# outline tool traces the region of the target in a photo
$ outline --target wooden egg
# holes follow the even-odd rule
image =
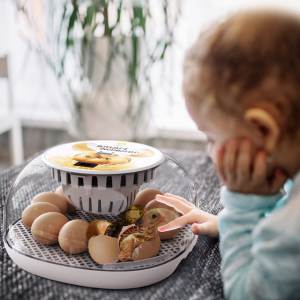
[[[38,242],[49,245],[54,244],[58,242],[58,236],[61,229],[65,224],[69,221],[67,217],[60,213],[56,212],[50,212],[43,214],[36,218],[33,223],[31,227],[31,232],[34,239]]]
[[[83,220],[77,219],[78,220],[73,220],[66,223],[61,229],[59,233],[58,240],[60,245],[63,250],[71,254],[77,254],[82,252],[86,250],[87,248],[87,242],[86,231],[89,225],[89,223]]]
[[[76,212],[76,208],[67,197],[63,192],[62,189],[61,185],[60,188],[59,186],[55,192],[55,193],[59,195],[66,201],[67,207],[67,213],[74,213]]]
[[[52,204],[59,208],[60,212],[64,215],[67,211],[67,204],[65,200],[59,195],[55,193],[51,192],[44,192],[37,195],[33,198],[32,203],[43,202],[51,203]]]
[[[22,221],[25,227],[29,229],[31,229],[32,224],[36,218],[45,213],[50,212],[55,212],[60,213],[60,210],[54,205],[50,203],[45,202],[41,202],[39,203],[34,203],[25,208],[25,209],[22,214]]]
[[[164,195],[160,190],[151,188],[149,188],[138,192],[134,201],[132,205],[139,205],[143,207],[144,208],[148,203],[154,199],[157,194]]]

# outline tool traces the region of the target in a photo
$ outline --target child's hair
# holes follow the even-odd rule
[[[223,112],[240,119],[244,110],[250,107],[258,107],[267,109],[277,120],[283,130],[290,133],[297,132],[300,127],[300,24],[298,17],[285,13],[266,11],[250,11],[235,14],[222,23],[202,33],[186,55],[184,65],[184,73],[183,90],[184,96],[196,99],[207,105],[220,108]]]

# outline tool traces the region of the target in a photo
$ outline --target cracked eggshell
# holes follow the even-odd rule
[[[87,248],[87,242],[86,231],[89,225],[89,223],[83,220],[77,219],[78,220],[74,220],[70,221],[64,225],[61,229],[59,233],[58,240],[61,248],[65,251],[71,254],[77,254],[82,252],[86,250]]]
[[[159,235],[161,240],[165,240],[170,239],[174,237],[180,232],[181,228],[177,228],[169,231],[161,232],[158,231],[158,235]],[[168,209],[160,208],[164,215],[168,220],[167,222],[163,222],[160,226],[162,226],[178,218],[178,215]],[[149,226],[148,225],[148,212],[146,212],[143,217],[141,221],[141,225],[145,227]]]
[[[101,234],[97,236],[91,237],[89,240],[88,246],[89,252],[93,260],[98,263],[104,265],[102,264],[111,263],[116,263],[119,259],[119,247],[118,240],[119,239],[108,236]]]
[[[154,240],[140,244],[138,247],[136,247],[132,255],[132,260],[135,261],[139,260],[148,259],[154,257],[158,254],[160,247],[161,243],[161,239],[158,235]],[[118,239],[119,241],[122,234],[123,232],[129,228],[136,225],[132,224],[127,226],[123,226]]]
[[[154,199],[155,200],[150,201],[145,207],[145,208],[147,211],[151,209],[158,208],[162,208],[167,209],[173,212],[178,216],[181,214],[174,208],[165,204],[165,203],[158,202],[158,201]]]
[[[55,205],[59,209],[62,214],[65,214],[67,211],[67,204],[65,200],[59,195],[55,193],[51,192],[44,192],[37,195],[33,198],[32,203],[43,202],[51,203],[51,204]]]
[[[67,207],[67,213],[74,213],[76,212],[76,208],[67,197],[63,192],[62,189],[61,185],[60,188],[59,186],[55,192],[55,193],[59,195],[66,201]]]
[[[148,188],[138,192],[134,201],[132,205],[139,205],[145,208],[145,207],[148,203],[154,199],[157,194],[164,195],[160,190],[152,188]]]
[[[34,203],[25,208],[25,209],[22,214],[22,221],[25,227],[29,229],[31,229],[32,224],[36,218],[45,213],[50,212],[56,212],[60,213],[60,210],[54,205],[50,203],[42,202],[40,203]]]
[[[132,260],[135,261],[146,259],[148,259],[154,257],[158,254],[160,248],[161,242],[159,235],[154,239],[154,240],[140,244],[138,247],[136,247],[132,255]]]

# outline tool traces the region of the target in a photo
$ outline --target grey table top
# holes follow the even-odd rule
[[[151,300],[162,299],[223,299],[222,283],[220,273],[220,264],[219,243],[218,239],[213,239],[205,237],[199,237],[197,243],[192,252],[179,265],[172,275],[162,281],[152,285],[141,288],[125,290],[113,290],[82,287],[63,283],[47,279],[31,274],[17,266],[9,257],[4,248],[2,233],[3,233],[3,212],[5,200],[10,186],[17,175],[28,161],[20,165],[6,170],[0,173],[0,206],[1,210],[0,217],[1,230],[0,249],[0,299],[27,299],[31,300],[36,299],[86,299],[95,299],[99,300],[114,299],[128,299],[132,300],[151,299]],[[165,152],[173,157],[185,167],[193,178],[197,192],[198,207],[203,210],[216,215],[222,208],[219,199],[220,184],[216,175],[214,166],[209,158],[204,153],[198,152],[192,152],[177,150],[166,150]]]

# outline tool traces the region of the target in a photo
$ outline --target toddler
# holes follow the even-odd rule
[[[300,299],[300,20],[296,17],[285,13],[262,11],[252,11],[235,14],[221,24],[214,26],[201,35],[186,55],[184,66],[183,92],[188,110],[197,127],[207,135],[209,147],[208,152],[216,166],[220,177],[224,185],[221,189],[220,200],[224,208],[217,217],[200,210],[183,198],[169,194],[155,196],[157,200],[175,207],[183,216],[159,228],[160,232],[192,224],[192,233],[214,237],[220,236],[220,251],[222,258],[221,270],[226,298],[239,300],[262,299]],[[288,178],[293,180],[293,188],[285,204],[277,210],[273,211],[283,196],[282,187]]]

